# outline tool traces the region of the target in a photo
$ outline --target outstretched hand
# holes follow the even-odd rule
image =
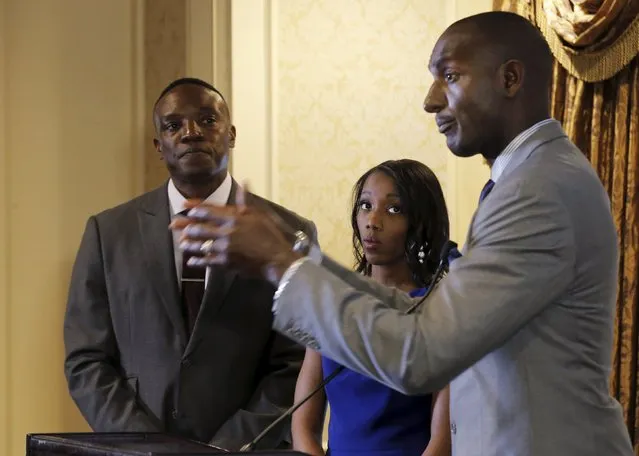
[[[233,205],[217,206],[197,201],[187,201],[186,207],[191,209],[186,217],[176,217],[169,227],[176,231],[181,231],[180,248],[184,251],[197,255],[189,258],[189,265],[205,267],[215,265],[226,265],[252,275],[258,274],[274,282],[278,281],[282,274],[299,256],[292,251],[292,243],[282,229],[265,209],[247,204],[247,190],[239,188]]]

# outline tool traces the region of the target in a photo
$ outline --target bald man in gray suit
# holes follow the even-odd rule
[[[452,25],[439,39],[431,55],[430,68],[435,80],[424,102],[425,110],[433,114],[453,154],[464,157],[481,153],[491,165],[491,175],[470,226],[463,253],[416,314],[403,313],[416,302],[398,290],[387,289],[319,255],[303,256],[293,251],[268,217],[255,208],[200,208],[181,226],[189,226],[185,234],[190,246],[209,239],[207,263],[229,262],[238,267],[261,267],[278,287],[273,304],[275,329],[342,364],[410,395],[436,391],[451,381],[451,430],[454,456],[631,456],[633,452],[619,405],[608,393],[617,279],[617,241],[608,196],[585,156],[571,143],[558,122],[549,118],[549,95],[553,61],[544,39],[528,21],[514,14],[493,12],[470,17]],[[221,230],[209,221],[233,220],[233,230]],[[251,241],[260,233],[260,242]]]

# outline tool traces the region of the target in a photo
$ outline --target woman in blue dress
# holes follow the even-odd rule
[[[442,189],[434,173],[421,162],[405,159],[385,162],[367,171],[355,184],[352,213],[353,243],[357,270],[383,284],[400,289],[414,296],[422,296],[438,265],[440,252],[449,235],[449,220]],[[321,391],[294,413],[292,423],[293,445],[295,449],[315,456],[324,454],[321,443],[321,438],[326,402],[330,405],[330,419],[328,433],[328,455],[336,456],[448,456],[451,452],[449,421],[449,394],[448,387],[433,395],[421,396],[406,396],[375,381],[345,368]],[[297,401],[304,397],[340,365],[308,348],[297,383],[295,395]]]

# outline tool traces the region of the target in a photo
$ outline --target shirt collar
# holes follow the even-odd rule
[[[544,120],[537,123],[517,135],[508,145],[495,160],[491,168],[491,179],[493,182],[497,182],[511,160],[516,150],[532,135],[546,125],[557,121],[554,119],[551,118]]]
[[[205,202],[219,206],[223,206],[227,204],[229,199],[232,187],[232,177],[228,172],[226,177],[220,186],[210,195],[206,198]],[[172,179],[170,179],[168,183],[167,189],[171,212],[172,217],[181,212],[185,209],[186,198],[178,191]]]

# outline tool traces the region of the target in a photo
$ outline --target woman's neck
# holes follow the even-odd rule
[[[371,265],[371,277],[376,281],[386,286],[400,289],[407,292],[413,291],[417,287],[413,279],[412,274],[408,266],[404,261],[400,264],[390,265]]]

